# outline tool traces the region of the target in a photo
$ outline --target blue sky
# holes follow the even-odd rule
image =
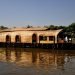
[[[15,27],[13,26],[19,27],[23,27],[28,25],[37,26],[52,25],[50,24],[55,25],[68,25],[74,22],[75,22],[75,0],[0,0],[0,25],[2,25],[10,27]]]

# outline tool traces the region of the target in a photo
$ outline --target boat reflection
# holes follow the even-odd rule
[[[29,49],[30,48],[26,49],[27,48],[23,49],[25,48],[0,48],[0,61],[7,62],[11,62],[15,63],[20,66],[33,66],[34,65],[38,67],[42,66],[43,67],[50,67],[48,66],[53,67],[59,67],[59,66],[63,67],[64,65],[65,64],[69,62],[71,62],[71,57],[74,56],[75,56],[75,51],[74,50],[70,51],[72,50],[68,51],[70,50],[65,51],[61,51],[55,50],[56,51],[52,50],[38,49],[33,48]]]

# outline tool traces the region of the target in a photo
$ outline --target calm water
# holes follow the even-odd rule
[[[56,50],[43,49],[29,48],[31,49],[27,48],[29,49],[25,48],[0,48],[0,75],[75,75],[75,51],[73,50],[65,50],[67,51],[63,50],[62,51]]]

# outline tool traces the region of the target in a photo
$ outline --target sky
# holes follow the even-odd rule
[[[75,0],[0,0],[0,25],[6,26],[9,27],[24,27],[28,25],[36,26],[40,26],[53,25],[62,25],[66,26],[71,24],[71,23],[75,22]]]

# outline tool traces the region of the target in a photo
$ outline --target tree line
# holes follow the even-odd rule
[[[75,23],[73,23],[67,26],[63,26],[61,25],[59,26],[53,25],[43,26],[51,30],[63,29],[64,31],[69,32],[75,32]],[[28,25],[27,24],[27,28],[32,28],[34,26]]]
[[[51,30],[63,29],[64,32],[72,36],[74,36],[75,34],[75,23],[73,23],[67,26],[63,26],[61,25],[59,26],[53,25],[43,26],[49,29],[50,30]],[[9,28],[2,25],[0,27],[1,30],[6,29],[7,29]],[[29,25],[25,26],[28,28],[32,28],[34,26]]]

